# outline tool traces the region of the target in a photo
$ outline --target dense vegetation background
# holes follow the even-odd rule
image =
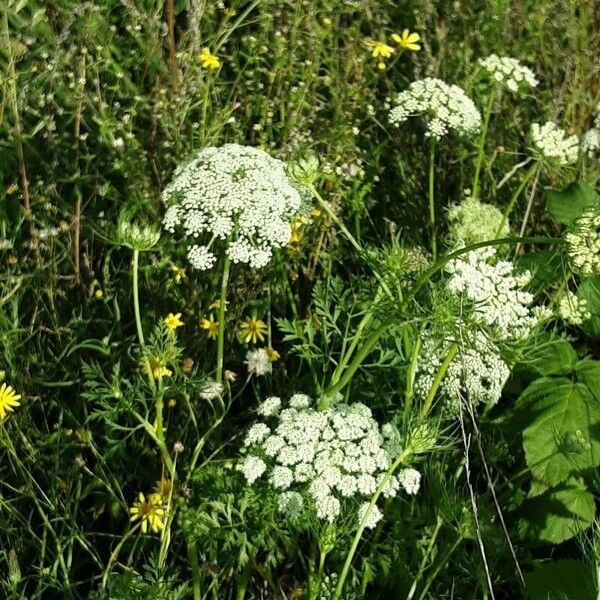
[[[505,102],[491,121],[481,198],[503,209],[520,182],[514,179],[498,190],[496,183],[522,159],[531,122],[553,120],[572,133],[587,130],[600,97],[600,8],[591,0],[454,1],[294,0],[207,2],[200,0],[6,1],[0,7],[0,377],[22,395],[20,407],[0,427],[0,596],[8,598],[191,598],[190,536],[197,538],[205,597],[303,598],[302,565],[314,558],[289,547],[310,548],[308,537],[285,531],[253,495],[239,505],[241,484],[227,467],[261,399],[322,385],[331,369],[335,340],[322,344],[311,337],[328,316],[342,329],[351,327],[376,286],[368,261],[360,260],[325,212],[316,211],[292,244],[260,272],[235,267],[231,274],[225,338],[225,368],[238,374],[233,405],[221,423],[220,408],[187,390],[166,410],[165,438],[169,448],[180,441],[184,465],[198,440],[218,421],[201,452],[201,463],[210,465],[172,490],[186,517],[175,523],[166,558],[156,536],[128,536],[129,508],[140,490],[149,490],[164,476],[158,451],[118,399],[143,393],[125,378],[138,369],[140,357],[132,299],[131,250],[120,243],[117,224],[124,215],[159,224],[164,210],[159,197],[175,168],[198,148],[232,142],[260,147],[290,163],[310,152],[318,157],[322,171],[318,190],[365,248],[399,239],[405,247],[427,243],[427,144],[416,121],[393,131],[386,122],[392,97],[414,80],[430,75],[461,86],[472,98],[482,91],[476,61],[493,52],[518,58],[533,68],[541,83],[525,103]],[[536,598],[597,598],[599,537],[588,503],[579,513],[582,532],[543,538],[547,517],[527,519],[523,501],[531,482],[520,441],[520,425],[505,411],[485,415],[472,436],[470,473],[479,498],[480,536],[475,535],[461,434],[446,425],[440,451],[424,461],[421,497],[391,511],[388,530],[374,534],[353,567],[355,597],[488,598],[491,579],[498,599],[525,596],[515,563],[543,590]],[[220,273],[185,271],[185,250],[164,235],[140,263],[141,321],[148,333],[170,313],[183,313],[177,351],[156,334],[150,343],[183,363],[198,381],[213,370],[216,348],[200,325],[218,296]],[[389,360],[396,343],[391,337],[352,381],[352,395],[388,416],[402,395],[401,361]],[[441,213],[471,185],[474,147],[447,141],[436,150],[436,192]],[[237,335],[241,321],[254,314],[269,325],[268,342],[281,355],[269,379],[244,383],[247,346]],[[365,42],[406,28],[420,33],[422,48],[390,59],[382,70]],[[600,174],[597,163],[578,164],[577,173],[547,172],[539,189],[558,189],[583,176],[593,190]],[[541,201],[534,205],[528,235],[556,236],[561,232]],[[599,359],[598,338],[588,332],[570,334],[573,353]],[[505,392],[510,406],[533,377],[524,366]],[[574,591],[554,596],[543,585],[569,577]],[[200,56],[205,47],[219,59],[218,69],[207,68]],[[595,466],[586,481],[595,498],[600,488]],[[561,561],[561,571],[540,571],[549,560]],[[527,199],[522,198],[516,208],[519,225]],[[506,513],[506,537],[495,504]],[[309,339],[297,336],[299,322]]]

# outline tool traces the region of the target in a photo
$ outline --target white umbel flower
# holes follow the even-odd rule
[[[243,460],[237,467],[243,474],[249,484],[252,485],[255,481],[261,477],[267,468],[265,462],[260,458],[253,456],[246,456]]]
[[[575,222],[571,229],[565,236],[568,247],[568,254],[574,269],[578,272],[584,275],[589,275],[600,274],[600,209],[589,209],[584,212]]]
[[[558,316],[569,324],[576,326],[581,325],[587,320],[591,318],[591,313],[588,309],[588,305],[587,300],[578,297],[575,293],[568,291],[560,300],[557,309]]]
[[[376,505],[372,506],[369,513],[370,503],[366,502],[359,507],[358,512],[358,522],[362,523],[365,516],[368,513],[364,526],[367,529],[374,529],[379,522],[384,516]]]
[[[461,398],[467,397],[474,407],[480,404],[490,407],[497,403],[501,396],[503,388],[510,375],[510,369],[501,356],[496,346],[481,332],[477,333],[462,344],[458,353],[451,362],[440,385],[439,394],[442,403],[442,409],[448,416],[457,417],[460,413]],[[418,370],[415,380],[415,393],[420,399],[425,400],[450,346],[451,341],[437,342],[432,336],[427,336],[423,341]]]
[[[398,479],[400,483],[408,495],[416,495],[420,489],[421,475],[418,471],[412,468],[402,469],[398,474]]]
[[[582,136],[581,141],[581,148],[582,152],[590,158],[594,158],[600,154],[600,129],[594,127],[585,132]]]
[[[398,126],[412,116],[423,115],[426,119],[426,136],[438,140],[452,131],[459,135],[468,136],[472,135],[478,131],[481,125],[481,115],[473,102],[459,86],[449,85],[439,79],[431,78],[426,78],[411,83],[408,89],[402,92],[396,97],[395,104],[388,115],[391,124]]]
[[[502,339],[515,339],[527,337],[538,321],[530,308],[534,296],[523,289],[530,281],[532,275],[527,271],[517,275],[512,261],[496,260],[496,248],[487,247],[470,252],[448,263],[447,270],[451,275],[448,285],[448,289],[467,298],[472,302],[475,320],[492,327]]]
[[[332,403],[327,409],[320,411],[313,407],[312,399],[304,394],[295,394],[292,398],[295,407],[284,408],[267,416],[272,426],[259,422],[251,426],[246,437],[243,451],[265,462],[268,482],[272,489],[281,491],[280,506],[287,505],[290,496],[284,494],[297,493],[310,502],[319,518],[331,523],[347,508],[356,509],[355,499],[368,500],[382,481],[392,461],[402,449],[397,444],[392,452],[389,440],[390,427],[386,427],[387,439],[382,433],[369,408],[361,403],[352,404]],[[400,489],[400,482],[392,475],[382,488],[383,497],[394,498]],[[250,469],[250,475],[256,480],[255,470]],[[374,519],[380,512],[375,510]]]
[[[489,73],[493,80],[501,84],[513,93],[523,89],[534,88],[538,85],[538,81],[532,70],[522,64],[516,59],[509,57],[492,54],[489,56],[479,60],[479,64]]]
[[[257,411],[259,415],[266,417],[276,415],[280,411],[282,402],[280,398],[275,396],[271,396],[262,402]]]
[[[579,149],[579,141],[577,135],[567,136],[566,132],[560,128],[553,122],[548,122],[542,125],[536,123],[532,124],[530,134],[534,149],[540,158],[565,166],[572,164],[577,161]]]
[[[210,269],[217,260],[211,248],[222,245],[226,255],[235,263],[245,263],[254,268],[262,268],[270,261],[273,249],[285,246],[291,238],[290,221],[299,210],[302,203],[301,194],[288,178],[285,169],[285,164],[259,149],[233,144],[227,144],[220,147],[208,147],[201,150],[189,161],[177,169],[171,182],[163,191],[163,200],[168,207],[163,222],[164,228],[170,232],[181,231],[188,237],[188,258],[193,267],[202,270]]]

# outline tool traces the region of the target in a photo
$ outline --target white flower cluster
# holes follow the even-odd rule
[[[600,128],[593,127],[587,131],[582,135],[581,142],[581,148],[582,152],[590,158],[594,157],[600,153]]]
[[[411,83],[408,89],[397,95],[394,107],[390,110],[389,119],[393,125],[398,126],[412,116],[423,115],[428,119],[426,136],[439,140],[445,135],[452,131],[460,135],[468,136],[477,132],[481,125],[481,115],[473,102],[459,86],[449,85],[439,79],[431,78],[426,78]]]
[[[492,327],[499,338],[507,340],[527,337],[531,331],[539,322],[539,318],[530,307],[533,300],[533,295],[522,289],[532,280],[529,270],[517,275],[512,261],[496,260],[496,248],[486,247],[468,252],[460,258],[450,261],[446,268],[451,275],[447,288],[458,294],[462,294],[472,302],[475,321]]]
[[[517,60],[513,58],[504,56],[500,57],[495,54],[492,54],[486,58],[479,60],[479,64],[486,69],[493,79],[503,85],[512,92],[516,92],[520,89],[533,88],[538,85],[538,81],[532,70],[522,64]]]
[[[577,326],[582,324],[592,316],[589,310],[587,300],[579,297],[574,293],[569,290],[560,300],[557,309],[558,316],[569,324]]]
[[[289,242],[291,235],[290,221],[302,205],[301,194],[286,175],[285,164],[259,149],[233,144],[227,144],[220,147],[208,147],[199,151],[193,159],[177,168],[171,183],[163,191],[163,200],[168,207],[163,222],[165,229],[173,233],[180,227],[189,239],[188,258],[193,267],[202,270],[211,269],[217,258],[212,248],[216,240],[225,241],[227,257],[236,263],[245,263],[254,268],[262,268],[270,261],[273,248],[283,247]],[[202,239],[208,243],[198,243]]]
[[[248,483],[252,484],[266,472],[269,485],[280,493],[278,500],[279,510],[294,518],[303,511],[305,499],[310,499],[314,505],[317,517],[330,523],[335,521],[347,502],[356,510],[356,503],[349,503],[353,498],[368,501],[383,480],[399,446],[391,441],[396,429],[390,425],[380,430],[368,407],[361,403],[347,404],[333,402],[327,409],[320,411],[312,406],[312,399],[304,394],[294,394],[287,408],[281,408],[281,400],[276,397],[268,397],[257,411],[271,422],[258,422],[251,426],[244,441],[244,450],[247,454],[238,467],[244,475]],[[405,469],[387,479],[381,493],[386,497],[394,497],[401,487],[409,494],[417,494],[420,484],[420,474],[415,469]],[[367,517],[366,527],[374,526],[381,517],[380,510],[374,507]],[[367,512],[364,503],[358,510],[357,517],[360,522]]]
[[[568,253],[575,270],[584,275],[589,275],[600,274],[600,209],[592,208],[584,212],[575,222],[570,231],[566,234],[565,238],[568,246]]]
[[[534,149],[541,158],[566,166],[575,163],[578,157],[579,143],[577,135],[567,136],[566,132],[560,128],[553,122],[547,122],[542,125],[536,123],[532,124],[530,133]]]
[[[593,121],[593,126],[583,134],[581,141],[581,150],[591,158],[600,154],[600,103],[595,107]]]
[[[249,375],[263,376],[272,373],[272,364],[267,350],[263,348],[249,350],[247,353],[245,362]]]
[[[510,369],[501,356],[495,344],[481,332],[476,332],[472,338],[468,339],[451,362],[439,388],[439,395],[442,400],[443,411],[450,416],[458,416],[460,412],[461,397],[468,398],[472,405],[484,404],[489,407],[497,403],[501,396],[502,390],[510,374]],[[450,341],[439,341],[430,334],[423,342],[415,384],[415,393],[422,401],[426,398],[442,363],[451,345]]]
[[[469,196],[459,204],[451,207],[448,211],[449,229],[449,236],[452,242],[461,242],[467,245],[508,236],[510,232],[508,221],[504,222],[503,214],[498,208],[492,205],[482,203],[476,198]]]

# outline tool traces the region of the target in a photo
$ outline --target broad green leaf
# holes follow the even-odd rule
[[[529,573],[525,573],[525,578],[528,596],[532,600],[597,600],[598,595],[590,567],[581,561],[573,560],[558,560],[542,564]]]
[[[571,184],[562,191],[554,190],[550,190],[546,192],[546,201],[548,209],[553,218],[560,223],[567,225],[571,225],[586,209],[592,206],[600,206],[600,199],[591,185],[584,181],[579,181]]]
[[[594,360],[588,358],[581,361],[577,364],[576,371],[577,379],[586,385],[594,398],[600,403],[600,361]]]
[[[525,351],[520,364],[540,376],[559,375],[568,375],[572,373],[577,363],[577,354],[569,342],[564,339],[556,339],[546,343],[535,345]]]
[[[587,301],[587,307],[592,316],[590,319],[583,323],[582,328],[587,335],[594,338],[600,338],[600,276],[595,276],[582,281],[578,288],[577,295]]]
[[[535,498],[526,500],[522,507],[521,519],[519,523],[519,529],[522,536],[532,541],[557,544],[573,537],[590,526],[594,522],[595,512],[594,495],[576,481],[562,484]]]
[[[523,443],[527,463],[534,477],[550,485],[555,485],[586,469],[592,468],[600,464],[600,438],[597,433],[600,422],[600,402],[594,398],[585,383],[576,383],[566,378],[553,378],[545,377],[534,381],[524,392],[518,400],[518,416],[524,420]]]

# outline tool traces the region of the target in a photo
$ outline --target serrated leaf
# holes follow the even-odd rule
[[[586,469],[592,468],[600,464],[600,442],[597,432],[600,422],[600,404],[592,395],[584,383],[576,383],[566,378],[553,378],[545,377],[534,381],[523,393],[519,399],[518,410],[519,416],[526,422],[523,434],[523,443],[527,463],[534,477],[550,485],[555,485]]]
[[[575,368],[577,361],[577,354],[569,342],[564,339],[557,339],[542,344],[533,346],[525,352],[520,364],[526,367],[541,376],[559,375],[559,376],[571,374]]]
[[[571,225],[586,209],[592,206],[600,206],[600,199],[591,185],[584,181],[578,181],[571,184],[562,191],[554,190],[550,190],[546,192],[546,201],[548,209],[553,218],[560,223],[567,225]]]
[[[536,567],[533,571],[525,574],[525,578],[528,596],[532,600],[597,600],[597,592],[592,573],[589,566],[581,561],[573,560],[559,560],[546,563]]]
[[[577,364],[576,373],[578,380],[586,385],[593,397],[600,403],[600,362],[589,358],[581,361]]]
[[[522,536],[533,541],[557,544],[569,539],[587,528],[594,522],[595,512],[594,495],[578,483],[573,481],[568,483],[564,483],[535,498],[527,500],[522,507],[522,515],[519,524],[519,529]]]

